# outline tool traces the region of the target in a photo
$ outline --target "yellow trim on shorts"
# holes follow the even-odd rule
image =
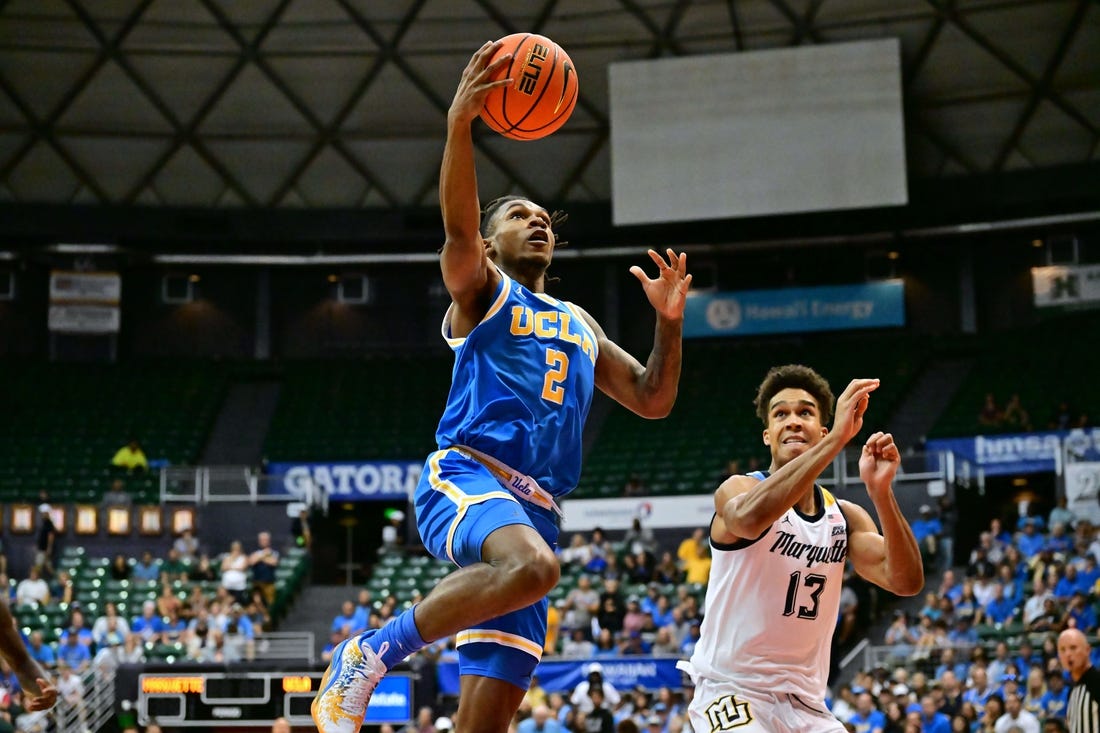
[[[472,643],[492,643],[516,649],[529,654],[537,660],[541,660],[543,646],[521,636],[493,629],[470,629],[456,633],[456,646]]]
[[[501,491],[494,491],[474,496],[468,495],[451,482],[440,478],[441,471],[439,462],[445,455],[452,452],[465,458],[460,452],[448,449],[435,452],[429,459],[429,483],[433,490],[440,491],[457,506],[456,516],[449,527],[446,544],[448,559],[457,566],[454,556],[453,545],[454,536],[460,523],[469,507],[490,499],[506,499],[519,504],[518,500],[509,492]]]

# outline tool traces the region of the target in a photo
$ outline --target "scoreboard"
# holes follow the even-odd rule
[[[292,726],[313,726],[309,708],[319,688],[322,672],[285,672],[144,674],[139,675],[137,714],[139,723],[144,726],[152,722],[168,727],[269,726],[277,717],[286,717]],[[404,724],[413,721],[412,674],[395,672],[384,677],[373,694],[363,721],[368,724]]]

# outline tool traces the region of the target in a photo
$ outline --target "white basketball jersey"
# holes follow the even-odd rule
[[[729,681],[743,688],[804,696],[807,701],[824,700],[829,670],[831,640],[837,621],[847,550],[847,523],[835,497],[815,485],[817,516],[807,516],[792,507],[759,538],[721,546],[711,541],[712,564],[705,602],[705,615],[691,661],[696,673],[709,679]]]

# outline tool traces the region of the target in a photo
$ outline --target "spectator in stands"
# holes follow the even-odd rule
[[[1045,673],[1040,666],[1033,666],[1028,669],[1022,697],[1022,707],[1041,719],[1045,717],[1041,707],[1042,696],[1046,693]]]
[[[1051,420],[1048,425],[1049,428],[1055,430],[1068,430],[1077,414],[1071,407],[1068,400],[1064,399],[1058,403],[1053,412]]]
[[[92,638],[98,647],[110,645],[112,637],[117,637],[118,643],[123,643],[130,632],[129,624],[126,619],[118,615],[117,603],[108,600],[104,605],[103,614],[94,621],[92,628]]]
[[[219,579],[218,574],[213,565],[208,555],[202,554],[198,559],[197,564],[193,564],[188,574],[189,580],[197,582],[211,582]]]
[[[115,555],[108,569],[108,573],[111,579],[117,581],[130,580],[132,573],[132,569],[125,555],[120,553]]]
[[[130,625],[131,631],[146,642],[156,643],[160,641],[164,630],[162,618],[157,613],[155,600],[145,600],[142,606],[142,613],[131,620]]]
[[[52,508],[50,504],[44,503],[38,506],[39,518],[39,524],[36,537],[36,552],[34,565],[40,568],[44,575],[52,575],[55,555],[58,549],[58,532],[52,517]]]
[[[615,723],[613,715],[609,707],[612,708],[618,703],[609,701],[603,689],[597,686],[592,686],[588,692],[588,698],[592,709],[580,711],[585,714],[585,724],[584,729],[586,733],[615,733]],[[649,733],[659,733],[651,728]]]
[[[145,657],[143,637],[132,631],[126,638],[124,646],[119,655],[119,659],[120,663],[131,663],[136,664],[145,662]]]
[[[57,660],[56,655],[52,647],[44,642],[43,634],[41,630],[33,630],[30,635],[28,647],[28,651],[32,659],[37,662],[46,669],[55,669]]]
[[[1073,595],[1067,607],[1065,616],[1063,620],[1063,627],[1078,629],[1086,634],[1091,634],[1097,629],[1097,616],[1085,593],[1076,590]]]
[[[331,631],[329,641],[322,650],[321,656],[323,661],[328,662],[331,660],[335,647],[348,638],[348,633],[342,628]]]
[[[50,597],[49,587],[47,582],[41,578],[39,566],[35,565],[28,570],[28,576],[17,584],[15,593],[17,605],[38,605],[43,606],[49,603]]]
[[[647,564],[652,564],[655,560],[658,546],[652,529],[643,525],[640,518],[635,517],[630,528],[624,534],[623,541],[626,552],[637,557],[644,556]]]
[[[1021,733],[1040,733],[1040,721],[1034,714],[1023,707],[1021,695],[1013,693],[1005,696],[1005,702],[1006,712],[997,722],[996,728],[997,732],[1017,730]]]
[[[955,647],[948,646],[942,650],[940,656],[940,662],[935,671],[935,678],[943,681],[946,674],[950,672],[957,679],[965,679],[968,675],[968,664],[963,661],[958,661]]]
[[[886,726],[886,719],[882,712],[875,708],[871,693],[864,690],[857,695],[856,702],[856,713],[849,718],[848,724],[855,733],[883,733]]]
[[[649,493],[644,482],[639,474],[632,472],[629,476],[623,487],[622,495],[625,497],[635,497],[644,496]]]
[[[1054,670],[1046,673],[1046,690],[1040,699],[1041,717],[1050,718],[1064,718],[1066,713],[1066,707],[1068,703],[1069,689],[1065,683],[1065,678],[1061,670]]]
[[[944,495],[938,499],[938,513],[941,526],[941,531],[939,537],[939,551],[941,559],[941,568],[945,570],[954,567],[954,542],[956,533],[958,514],[955,506],[948,496]]]
[[[969,615],[957,616],[955,627],[948,632],[948,639],[954,646],[971,646],[976,645],[979,641],[979,637],[976,630],[973,626],[973,617]]]
[[[290,532],[296,547],[307,548],[311,547],[312,536],[309,518],[309,511],[304,505],[299,511],[298,515],[292,520]]]
[[[241,541],[232,541],[229,550],[222,559],[221,566],[221,586],[238,602],[247,600],[248,576],[249,558],[243,551]]]
[[[685,581],[689,584],[695,584],[704,585],[708,582],[712,561],[710,550],[709,543],[704,543],[697,546],[696,553],[696,557],[686,562],[685,571]]]
[[[570,544],[561,552],[560,561],[563,566],[576,569],[584,568],[588,563],[591,558],[591,550],[584,537],[581,533],[573,533],[570,539]]]
[[[978,412],[977,419],[979,425],[989,428],[993,428],[1000,427],[1003,418],[1003,414],[1001,409],[998,405],[993,393],[987,392],[982,405]]]
[[[1018,393],[1013,393],[1007,402],[1002,413],[1002,424],[1007,429],[1014,432],[1028,432],[1033,429],[1028,411],[1024,407],[1021,402],[1021,399]]]
[[[70,614],[69,624],[65,630],[60,634],[59,641],[61,644],[65,644],[70,636],[75,635],[79,643],[90,649],[94,644],[94,636],[91,629],[86,625],[86,621],[83,613],[79,608],[74,608]]]
[[[884,643],[892,648],[891,656],[900,663],[907,659],[913,651],[913,646],[918,642],[918,637],[912,628],[907,613],[903,610],[895,610],[893,621],[884,633]]]
[[[661,558],[655,567],[653,580],[662,584],[680,584],[683,580],[683,572],[677,563],[671,552],[666,551],[661,553]]]
[[[521,721],[516,728],[517,733],[566,733],[557,719],[553,717],[550,708],[544,704],[533,706],[531,716]]]
[[[567,624],[572,628],[579,628],[584,629],[586,638],[591,638],[590,628],[592,619],[601,606],[599,593],[592,586],[591,579],[587,574],[583,574],[578,577],[577,584],[566,596],[566,606]]]
[[[600,629],[595,636],[593,657],[598,658],[619,656],[620,652],[617,643],[617,637],[608,629]]]
[[[189,564],[193,564],[197,557],[199,549],[199,543],[190,527],[186,527],[180,533],[173,543],[173,547],[176,551],[181,559]]]
[[[923,733],[951,733],[951,722],[949,717],[938,710],[936,699],[932,694],[926,694],[921,697],[918,706],[920,729]]]
[[[595,654],[595,646],[588,636],[591,629],[579,627],[575,627],[570,630],[571,637],[564,642],[562,649],[561,656],[566,658],[575,659],[591,659]]]
[[[102,506],[108,507],[115,506],[132,506],[132,498],[126,490],[124,481],[120,478],[115,478],[112,483],[108,491],[104,493],[101,502]]]
[[[81,729],[88,730],[86,722],[85,693],[84,687],[80,676],[73,672],[83,673],[82,669],[73,667],[65,663],[58,664],[59,676],[57,687],[60,698],[75,712]]]
[[[147,471],[149,466],[147,458],[139,442],[136,438],[131,438],[127,443],[116,452],[111,461],[111,465],[118,468],[124,469],[128,472],[132,473],[136,471]]]
[[[621,698],[620,692],[609,682],[604,679],[602,665],[594,661],[587,668],[586,679],[578,684],[574,689],[570,697],[570,701],[575,708],[581,712],[588,713],[595,707],[589,695],[590,689],[600,689],[607,703],[612,707],[619,705]]]
[[[699,557],[699,549],[706,545],[706,531],[702,528],[696,528],[693,532],[691,536],[683,540],[678,547],[677,552],[677,559],[680,565],[681,569],[686,569],[687,564]]]
[[[357,615],[354,603],[350,600],[345,600],[341,607],[341,613],[335,616],[330,626],[330,632],[344,632],[350,635],[356,632],[358,629],[359,616]]]
[[[160,567],[150,550],[144,550],[141,555],[139,560],[133,565],[131,573],[131,579],[135,581],[155,581],[159,580],[160,574]]]
[[[955,603],[962,597],[963,584],[959,582],[953,569],[948,569],[944,571],[938,591],[938,595],[942,598],[946,598]]]
[[[1076,513],[1072,510],[1068,508],[1068,502],[1067,497],[1064,493],[1060,493],[1057,498],[1056,506],[1051,511],[1048,516],[1047,526],[1053,527],[1057,524],[1061,524],[1068,528],[1073,528],[1078,519]]]
[[[1066,530],[1066,525],[1062,524],[1057,524],[1051,526],[1045,547],[1055,554],[1056,558],[1060,555],[1064,558],[1074,550],[1073,539],[1072,535],[1068,534]]]
[[[173,546],[168,550],[166,558],[161,562],[159,567],[160,579],[163,582],[173,583],[177,581],[185,580],[188,578],[189,564],[184,561],[178,549]]]
[[[258,549],[249,557],[249,566],[251,571],[253,587],[261,591],[265,603],[269,606],[275,601],[276,591],[276,573],[280,560],[280,554],[271,546],[271,536],[269,532],[263,531],[257,535]]]
[[[59,669],[64,664],[81,674],[89,667],[92,657],[88,646],[80,642],[80,635],[76,633],[69,633],[65,638],[65,642],[59,645],[57,652]]]
[[[944,531],[939,518],[935,516],[930,505],[924,504],[919,507],[919,518],[911,522],[911,528],[920,548],[925,568],[929,569],[935,567],[936,563],[940,537]]]
[[[400,549],[405,545],[404,528],[405,513],[395,508],[390,508],[384,511],[385,524],[382,529],[382,538],[380,552],[392,552]]]
[[[623,630],[623,622],[626,611],[621,599],[617,592],[605,592],[601,596],[599,610],[594,619],[593,635],[597,634],[599,629],[609,629],[614,636]]]
[[[50,604],[63,604],[67,605],[74,602],[74,595],[75,589],[69,572],[65,570],[61,570],[54,576],[46,580],[49,591]]]
[[[1005,597],[1004,588],[999,582],[993,585],[992,597],[983,608],[979,623],[992,624],[1007,624],[1016,616],[1017,608],[1014,599]]]
[[[986,538],[984,543],[988,543],[989,536],[988,532],[983,532],[979,539],[979,545],[972,550],[966,573],[968,578],[992,578],[995,572],[995,564],[987,557],[987,549],[983,543],[982,537]]]

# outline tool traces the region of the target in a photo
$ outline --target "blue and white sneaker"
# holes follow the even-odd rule
[[[343,641],[335,647],[330,664],[322,679],[320,689],[311,706],[311,714],[319,733],[358,733],[364,719],[366,708],[372,694],[388,670],[378,656],[385,653],[389,644],[384,642],[377,655],[366,642],[371,632],[358,635]]]

